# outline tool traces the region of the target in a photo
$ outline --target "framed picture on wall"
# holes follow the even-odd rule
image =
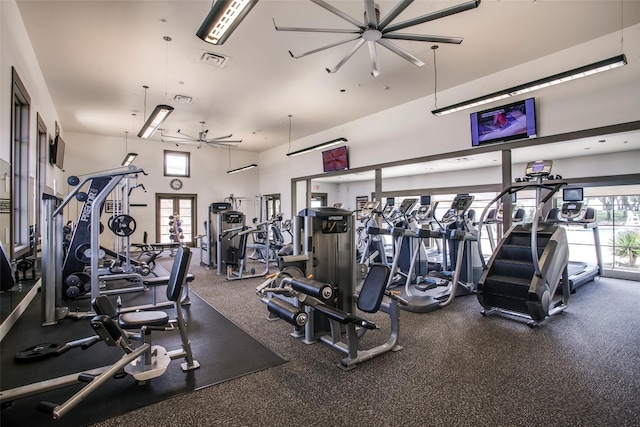
[[[113,200],[106,200],[105,203],[105,213],[113,213],[122,212],[122,202],[118,200],[117,207],[115,204]]]
[[[367,196],[357,196],[356,199],[356,218],[357,220],[361,220],[361,213],[360,213],[365,204],[369,201]]]

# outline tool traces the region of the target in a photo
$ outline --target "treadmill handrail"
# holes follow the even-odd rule
[[[483,255],[482,248],[481,230],[489,209],[493,204],[507,194],[512,194],[525,189],[534,188],[543,188],[551,190],[547,196],[541,201],[542,206],[563,186],[568,184],[563,181],[555,184],[551,184],[529,183],[521,185],[516,185],[508,187],[501,192],[495,197],[485,206],[478,222],[479,226],[477,232],[477,243],[478,252],[482,265],[483,270],[487,270],[487,265]],[[536,228],[532,228],[532,230],[537,229],[537,224],[538,210],[536,210],[535,218],[536,222]],[[539,269],[538,262],[535,262],[536,274],[539,274]],[[533,259],[538,261],[537,252]],[[532,236],[532,248],[534,240]],[[536,235],[538,233],[532,233],[532,235]]]

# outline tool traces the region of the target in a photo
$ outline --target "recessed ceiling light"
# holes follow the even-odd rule
[[[604,139],[597,141],[600,143],[604,143],[607,141]]]

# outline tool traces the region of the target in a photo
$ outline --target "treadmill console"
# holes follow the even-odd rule
[[[569,222],[592,222],[585,219],[587,210],[583,203],[584,202],[566,202],[562,205],[559,216],[563,220]]]
[[[550,174],[552,166],[552,161],[548,160],[537,160],[539,161],[530,162],[526,165],[525,174],[528,177],[538,177],[543,176],[541,177],[547,176]]]

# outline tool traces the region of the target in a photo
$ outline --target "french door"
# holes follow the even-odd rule
[[[180,242],[190,246],[195,246],[194,237],[197,221],[196,215],[197,207],[197,195],[193,194],[182,194],[178,196],[170,194],[156,194],[156,241],[164,243]]]

